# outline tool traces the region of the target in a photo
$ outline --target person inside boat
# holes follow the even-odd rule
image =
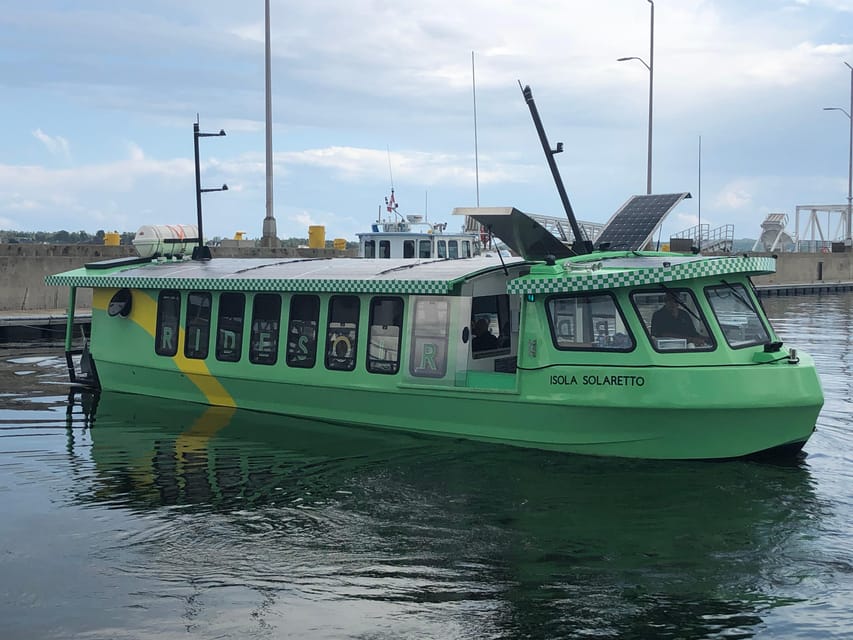
[[[498,338],[491,333],[489,329],[489,322],[484,318],[478,318],[474,324],[472,346],[473,351],[484,351],[498,348]]]
[[[685,338],[697,344],[705,344],[706,340],[697,330],[688,312],[682,305],[676,296],[672,294],[667,294],[663,306],[652,315],[651,330],[652,336],[658,338]]]

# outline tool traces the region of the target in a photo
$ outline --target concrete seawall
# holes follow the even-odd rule
[[[89,262],[136,255],[134,248],[130,246],[16,244],[0,244],[0,311],[42,310],[64,308],[67,304],[68,292],[59,287],[48,287],[43,283],[46,276],[80,267]],[[87,308],[91,307],[91,291],[81,291],[78,300],[78,307]]]
[[[0,311],[33,311],[63,309],[67,304],[68,292],[64,288],[46,286],[43,279],[48,275],[78,268],[89,262],[136,255],[135,249],[131,246],[8,244],[0,244]],[[753,278],[756,286],[853,282],[853,253],[784,253],[778,254],[776,274]],[[292,249],[230,248],[218,247],[213,249],[213,257],[352,257],[355,253],[323,249]],[[78,292],[77,309],[89,309],[91,305],[91,291],[82,289]]]
[[[853,253],[777,253],[776,272],[770,275],[753,277],[753,281],[757,286],[768,285],[783,285],[833,283],[846,283],[853,282]],[[761,255],[768,256],[772,254],[756,254],[749,255]]]
[[[49,287],[44,284],[44,278],[49,275],[78,268],[90,262],[137,255],[133,246],[15,244],[0,244],[0,311],[33,311],[62,309],[67,306],[68,291],[60,287]],[[346,257],[355,255],[355,250],[339,251],[328,249],[308,249],[280,248],[276,249],[216,247],[212,249],[213,257],[278,257],[282,258],[299,257]],[[77,309],[89,309],[91,305],[91,290],[79,289],[77,299]]]

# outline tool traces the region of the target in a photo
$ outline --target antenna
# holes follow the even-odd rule
[[[389,170],[390,182],[392,193],[394,189],[394,185],[392,169],[390,151],[390,147],[388,144],[387,149],[387,153]]]
[[[479,191],[479,180],[478,157],[478,145],[477,122],[476,93],[474,58],[474,50],[471,54],[472,72],[472,82],[473,104],[474,136],[475,164],[476,203],[476,205],[479,209],[480,204]]]
[[[702,241],[701,210],[701,145],[701,135],[699,135],[698,142],[698,200],[697,204],[698,214],[698,221],[699,233],[698,248],[701,253]]]

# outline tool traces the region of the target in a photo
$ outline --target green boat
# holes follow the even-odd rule
[[[662,252],[608,252],[537,262],[519,258],[424,261],[346,259],[312,260],[218,259],[207,261],[157,260],[143,264],[93,265],[47,278],[48,284],[70,287],[69,327],[77,288],[93,288],[91,340],[84,358],[90,382],[104,389],[353,424],[401,429],[586,454],[654,458],[731,458],[776,449],[799,450],[811,434],[824,399],[812,359],[783,346],[764,315],[748,276],[774,271],[773,258],[676,256]],[[658,310],[673,307],[693,324],[695,336],[655,335]],[[69,329],[66,352],[73,352]]]
[[[612,218],[594,243],[582,236],[558,179],[575,243],[562,241],[516,208],[457,209],[454,214],[473,217],[508,244],[517,257],[484,256],[467,259],[197,259],[161,257],[97,263],[46,278],[47,284],[70,287],[66,353],[72,378],[107,390],[349,424],[442,435],[590,455],[664,459],[724,459],[770,452],[798,453],[812,433],[824,399],[812,358],[783,344],[762,309],[749,277],[775,271],[774,258],[642,251],[667,213],[689,194],[633,196]],[[77,374],[71,333],[77,288],[93,289],[91,333]],[[544,147],[548,144],[529,98]]]

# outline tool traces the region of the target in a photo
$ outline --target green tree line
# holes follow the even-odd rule
[[[0,243],[75,244],[103,244],[106,232],[101,229],[92,234],[84,230],[74,231],[63,230],[50,232],[46,231],[21,231],[0,229]],[[308,245],[308,238],[297,238],[293,237],[280,240],[282,247],[294,248]],[[120,245],[132,244],[135,232],[121,232],[120,237]],[[207,244],[218,244],[223,238],[215,237],[209,240]],[[347,242],[348,248],[356,247],[357,243]],[[325,242],[328,248],[332,248],[332,241],[330,240]]]
[[[24,231],[0,229],[0,242],[15,243],[85,244],[103,244],[106,232],[102,229],[92,234],[84,230],[74,231],[61,230],[57,231]],[[135,234],[130,232],[120,233],[122,244],[130,244]]]

